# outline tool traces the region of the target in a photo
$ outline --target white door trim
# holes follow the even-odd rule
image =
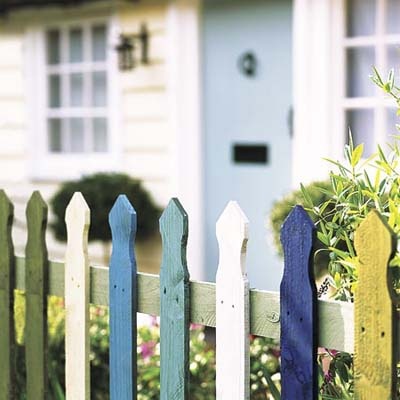
[[[170,109],[169,114],[173,139],[170,146],[170,153],[174,161],[172,173],[173,181],[173,192],[181,201],[189,216],[188,261],[191,277],[195,279],[204,279],[204,222],[203,177],[203,148],[201,75],[201,34],[202,0],[170,0],[167,12],[167,27],[168,45],[167,52],[168,88]]]

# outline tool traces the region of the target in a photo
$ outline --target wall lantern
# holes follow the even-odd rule
[[[138,63],[143,64],[149,64],[148,55],[148,51],[149,35],[146,24],[141,24],[139,32],[135,34],[121,34],[119,38],[119,42],[116,48],[118,55],[118,60],[119,70],[124,71],[131,70],[136,67]],[[140,48],[140,56],[141,57],[137,58],[136,51],[139,46]]]

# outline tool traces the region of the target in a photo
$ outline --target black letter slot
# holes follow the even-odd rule
[[[268,164],[268,146],[265,144],[234,144],[232,150],[233,162],[240,164]]]

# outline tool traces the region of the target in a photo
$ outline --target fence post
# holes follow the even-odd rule
[[[65,326],[65,349],[66,365],[65,370],[66,400],[90,400],[90,374],[89,353],[90,349],[89,332],[89,285],[88,234],[90,219],[90,210],[81,193],[75,192],[67,207],[65,217],[67,232],[67,244],[65,266],[65,309],[66,313]]]
[[[354,398],[358,400],[381,399],[391,399],[396,397],[396,369],[395,342],[397,338],[396,326],[396,310],[391,298],[388,282],[388,264],[396,248],[395,235],[377,212],[373,209],[355,232],[355,246],[358,258],[358,283],[355,293],[355,320],[354,389]]]
[[[125,195],[120,195],[116,201],[109,215],[109,222],[112,234],[112,253],[110,262],[109,279],[110,325],[110,400],[136,400],[137,372],[137,330],[136,326],[137,298],[136,269],[136,262],[134,250],[134,244],[137,225],[136,212]]]
[[[28,202],[26,210],[28,236],[26,248],[26,274],[25,278],[26,292],[25,342],[26,360],[27,388],[27,400],[47,399],[48,395],[47,352],[47,309],[48,259],[45,238],[45,233],[47,222],[47,206],[39,192],[35,190]]]
[[[160,219],[160,230],[163,244],[162,257],[162,263],[160,273],[160,350],[161,355],[160,363],[161,387],[160,400],[189,400],[189,278],[186,259],[186,252],[188,232],[188,216],[177,198],[172,198]]]
[[[14,212],[14,207],[3,190],[0,190],[0,328],[0,357],[2,361],[2,366],[0,369],[0,400],[13,400],[15,397],[15,367],[15,343],[14,320],[14,298],[15,276],[15,264],[14,251],[11,233]]]
[[[284,254],[284,272],[280,287],[281,353],[282,400],[304,400],[317,399],[318,391],[317,358],[317,293],[313,275],[313,254],[312,250],[315,232],[314,224],[301,206],[296,206],[285,220],[281,232],[281,238]]]
[[[231,200],[216,223],[216,231],[219,247],[219,261],[216,279],[216,391],[218,400],[246,400],[250,398],[249,351],[249,285],[246,273],[245,260],[249,221],[237,203]]]

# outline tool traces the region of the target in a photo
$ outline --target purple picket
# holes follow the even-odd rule
[[[281,400],[306,400],[317,399],[317,384],[318,380],[317,369],[317,293],[313,275],[313,245],[315,234],[314,224],[301,206],[296,206],[284,223],[281,232],[281,238],[284,254],[284,272],[280,288],[281,349],[281,367],[282,387]]]
[[[136,325],[137,297],[136,262],[134,250],[134,243],[137,225],[136,212],[125,195],[120,195],[116,201],[109,215],[109,222],[112,233],[112,251],[109,274],[110,327],[110,400],[136,400],[137,382],[137,330]]]

